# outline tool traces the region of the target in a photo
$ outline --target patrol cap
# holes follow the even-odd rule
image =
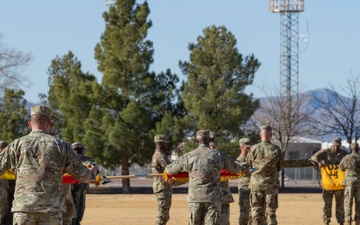
[[[333,145],[337,146],[341,146],[341,138],[337,137],[336,136],[333,140]]]
[[[79,142],[74,142],[74,144],[73,142],[71,146],[73,150],[74,148],[78,147],[84,148],[84,145]]]
[[[30,116],[37,114],[45,116],[49,118],[50,120],[52,113],[52,112],[48,107],[40,105],[35,106],[31,107],[30,112]]]
[[[247,147],[251,147],[252,146],[251,141],[249,138],[241,138],[239,141],[240,148],[241,147],[246,146]]]
[[[0,141],[0,147],[2,148],[4,148],[9,144],[5,141]]]
[[[154,141],[155,143],[159,142],[163,142],[168,143],[170,142],[166,136],[162,134],[157,134],[156,136],[155,134]]]
[[[262,130],[272,131],[272,127],[269,125],[263,125],[259,128]]]

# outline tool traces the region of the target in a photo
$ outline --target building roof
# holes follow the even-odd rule
[[[291,138],[290,143],[306,143],[319,144],[323,143],[321,141],[308,138],[297,136],[295,136]]]

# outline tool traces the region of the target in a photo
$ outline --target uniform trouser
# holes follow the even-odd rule
[[[13,225],[62,225],[63,223],[63,216],[62,212],[50,213],[36,213],[30,212],[32,213],[18,212],[14,212],[13,221]]]
[[[221,206],[221,219],[220,217],[221,221],[220,224],[223,225],[230,225],[230,204],[228,203],[223,203]]]
[[[333,196],[335,196],[336,206],[336,218],[338,223],[343,223],[344,221],[344,190],[333,190],[329,191],[327,190],[323,190],[322,195],[324,203],[323,212],[323,223],[330,223],[332,214],[331,209],[332,211],[332,204]]]
[[[276,214],[276,210],[278,207],[278,189],[273,189],[275,190],[261,191],[251,191],[250,196],[251,214],[252,220],[252,224],[255,225],[262,225],[265,223],[264,219],[266,218],[266,224],[269,225],[277,225]],[[266,213],[265,215],[265,211],[266,209]]]
[[[157,201],[158,215],[157,213],[155,224],[158,225],[165,225],[168,221],[170,217],[169,214],[170,209],[171,205],[172,197],[172,193],[167,191],[162,191],[160,192],[155,194],[157,199]]]
[[[85,211],[86,195],[87,191],[89,187],[89,184],[85,183],[80,183],[82,184],[73,184],[72,189],[72,194],[74,203],[76,208],[77,214],[76,218],[73,219],[73,224],[79,225],[82,220]]]
[[[240,212],[238,220],[239,220],[239,225],[247,225],[249,224],[251,220],[250,213],[250,199],[249,201],[250,192],[251,192],[249,188],[239,188],[239,208]]]
[[[6,214],[8,213],[8,209],[9,205],[8,204],[8,200],[9,192],[7,188],[0,187],[0,224],[5,224],[5,222]]]
[[[346,186],[344,192],[344,205],[345,217],[345,221],[350,222],[352,221],[352,213],[353,199],[355,202],[355,214],[354,221],[359,222],[360,222],[360,185],[356,185],[352,186]]]
[[[188,204],[190,213],[188,225],[220,225],[221,204],[221,202],[200,202],[192,203],[194,202],[189,202]]]

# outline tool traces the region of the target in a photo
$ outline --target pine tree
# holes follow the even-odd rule
[[[82,141],[85,134],[83,121],[88,117],[93,104],[94,104],[94,93],[99,86],[94,76],[88,73],[82,72],[80,62],[70,50],[68,53],[61,58],[57,56],[52,62],[48,70],[49,78],[49,84],[48,101],[54,113],[55,128],[57,132],[61,133],[62,137],[69,142]]]
[[[29,121],[29,116],[27,112],[26,107],[27,101],[23,97],[25,93],[23,90],[4,89],[4,95],[2,100],[2,104],[0,104],[0,125],[1,123],[0,132],[0,139],[6,141],[11,142],[15,139],[27,134],[29,131],[27,123],[28,119]]]
[[[190,113],[184,118],[190,123],[196,124],[196,129],[207,129],[217,133],[219,142],[220,149],[226,152],[231,152],[228,142],[232,141],[237,137],[242,134],[241,126],[247,121],[258,107],[258,101],[254,99],[252,95],[244,92],[245,88],[253,82],[254,76],[261,63],[252,55],[244,57],[238,51],[236,47],[236,40],[233,34],[224,27],[219,27],[213,26],[203,29],[203,36],[199,36],[196,43],[189,44],[190,56],[190,61],[180,62],[179,65],[187,79],[184,84],[184,90],[182,94],[182,98],[186,109]]]
[[[152,24],[147,18],[150,12],[147,2],[137,5],[135,0],[117,0],[114,6],[110,7],[109,11],[102,14],[105,21],[105,31],[101,36],[100,42],[95,46],[95,57],[98,63],[98,70],[103,73],[103,78],[102,83],[104,92],[103,93],[108,101],[103,103],[100,108],[92,110],[102,110],[103,114],[102,120],[103,124],[98,127],[87,130],[86,136],[86,140],[90,140],[90,136],[95,135],[94,130],[103,130],[106,139],[103,143],[103,148],[98,150],[104,150],[102,156],[101,162],[113,167],[120,165],[122,166],[122,174],[129,174],[129,168],[132,162],[144,163],[150,159],[154,148],[149,132],[154,126],[154,121],[152,117],[153,110],[151,105],[153,98],[152,88],[155,84],[155,75],[148,72],[150,65],[153,61],[153,45],[151,41],[146,40],[147,32]],[[130,181],[123,178],[123,193],[130,193]],[[90,120],[86,122],[89,126]]]

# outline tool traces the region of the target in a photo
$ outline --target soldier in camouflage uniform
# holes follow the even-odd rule
[[[345,212],[345,225],[351,225],[352,217],[352,211],[353,199],[355,199],[355,216],[354,220],[356,225],[360,225],[360,162],[359,145],[356,143],[351,143],[351,154],[345,156],[341,161],[339,165],[341,171],[345,171],[345,179],[343,184],[345,185],[344,198],[345,206],[344,204]]]
[[[251,219],[249,211],[250,211],[250,202],[249,197],[251,192],[249,186],[250,178],[250,174],[245,174],[240,178],[239,179],[238,187],[239,195],[239,207],[240,211],[239,218],[239,225],[247,225],[251,224]],[[240,163],[241,164],[246,164],[246,158],[249,151],[252,145],[251,144],[251,140],[248,138],[241,138],[239,141],[240,148],[241,152],[237,159]]]
[[[65,212],[65,204],[62,183],[63,172],[71,174],[74,178],[83,182],[89,182],[95,179],[96,168],[94,167],[87,169],[81,162],[66,143],[58,142],[55,137],[49,134],[51,123],[51,110],[44,106],[33,106],[31,110],[29,125],[32,130],[30,134],[15,140],[6,147],[0,154],[0,174],[7,170],[12,169],[16,175],[15,197],[12,208],[12,212],[14,213],[13,224],[40,225],[50,224],[55,225],[61,225],[63,222],[63,212]]]
[[[73,219],[73,225],[79,225],[82,220],[85,211],[86,199],[86,194],[89,188],[89,184],[87,183],[82,183],[78,184],[72,184],[71,192],[75,206],[76,210],[76,215]],[[94,166],[96,167],[95,163],[93,159],[87,156],[85,156],[85,149],[84,145],[79,142],[76,142],[71,145],[72,149],[76,154],[83,164],[88,167],[90,165]]]
[[[187,200],[190,213],[188,225],[204,225],[202,224],[220,225],[220,218],[222,194],[220,186],[220,170],[225,169],[234,174],[238,173],[245,168],[235,163],[234,160],[222,152],[210,149],[209,147],[210,131],[206,130],[201,130],[196,133],[199,146],[194,150],[179,157],[179,159],[165,167],[165,172],[171,175],[184,171],[189,172],[189,186]]]
[[[335,196],[336,204],[336,216],[337,222],[341,225],[343,225],[344,221],[344,189],[340,190],[323,190],[322,195],[324,203],[323,212],[323,224],[330,224],[333,196]],[[322,149],[315,153],[310,159],[312,161],[318,163],[319,169],[323,166],[330,165],[339,165],[340,161],[349,153],[341,149],[341,139],[337,137],[333,139],[333,144],[332,148]]]
[[[155,224],[158,225],[165,225],[168,221],[170,217],[169,213],[171,205],[172,195],[172,185],[168,182],[164,182],[163,177],[153,177],[153,191],[156,197],[157,201],[157,205],[158,213],[156,217]],[[169,141],[166,136],[162,134],[157,134],[159,135],[155,135],[154,140],[156,147],[155,151],[152,157],[152,174],[163,174],[164,170],[167,165],[171,163],[169,159],[165,154],[166,149],[167,151]]]
[[[2,179],[0,179],[0,224],[6,224],[5,220],[6,220],[7,213],[9,212],[8,207],[9,209],[9,184],[8,180]],[[8,144],[4,141],[0,141],[0,151],[2,151],[7,145]]]
[[[223,194],[221,205],[221,220],[220,224],[223,225],[230,225],[230,203],[234,202],[234,199],[231,193],[228,180],[224,181],[222,181],[221,180],[220,185],[222,192],[222,196]],[[210,141],[209,145],[211,149],[217,150],[217,147],[216,136],[215,132],[210,132]]]
[[[264,225],[264,219],[266,216],[266,224],[271,225],[277,225],[276,214],[276,210],[278,207],[278,197],[279,181],[278,174],[284,167],[284,159],[283,154],[279,147],[270,142],[272,135],[272,129],[270,125],[261,126],[260,138],[261,136],[261,142],[252,146],[247,156],[247,163],[249,167],[255,169],[251,176],[249,185],[251,190],[250,197],[252,224],[255,225]]]

